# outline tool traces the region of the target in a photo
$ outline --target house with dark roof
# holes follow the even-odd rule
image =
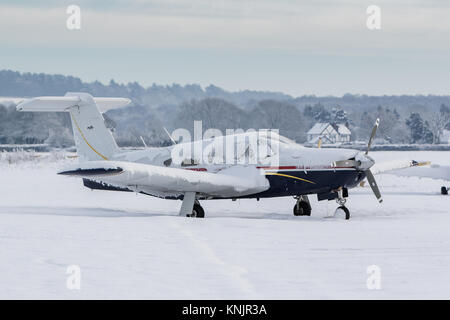
[[[345,124],[318,123],[316,123],[307,133],[307,144],[317,144],[320,138],[322,139],[322,143],[327,144],[332,144],[350,142],[351,132]]]

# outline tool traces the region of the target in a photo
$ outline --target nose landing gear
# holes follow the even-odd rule
[[[337,216],[345,216],[345,219],[348,220],[350,219],[350,213],[349,209],[345,206],[346,200],[346,199],[344,196],[344,190],[346,194],[347,193],[346,189],[341,188],[341,189],[338,190],[338,197],[336,200],[336,201],[339,205],[339,206],[335,211],[334,215]]]

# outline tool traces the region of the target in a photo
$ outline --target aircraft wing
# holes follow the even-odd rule
[[[375,164],[372,168],[373,174],[387,173],[396,175],[401,176],[406,176],[425,177],[435,179],[440,179],[450,181],[450,166],[443,166],[435,164],[432,164],[428,161],[424,162],[420,162],[407,160],[396,160],[394,161],[380,162]]]
[[[389,172],[399,176],[411,176],[427,178],[435,179],[444,180],[450,181],[450,166],[442,166],[433,164],[432,166],[426,167],[412,168],[408,168],[404,170],[396,170]]]
[[[402,171],[405,169],[413,167],[418,167],[428,165],[431,163],[429,162],[419,162],[412,160],[395,160],[393,161],[377,162],[371,169],[372,173],[374,174],[389,173],[393,173],[398,171]]]
[[[214,173],[175,168],[171,168],[138,163],[115,161],[89,161],[69,167],[58,173],[64,175],[98,180],[113,185],[128,188],[132,190],[141,191],[158,194],[182,194],[186,192],[194,192],[209,196],[222,197],[235,197],[252,194],[264,191],[269,188],[269,183],[260,170],[253,166],[245,166],[233,167]]]

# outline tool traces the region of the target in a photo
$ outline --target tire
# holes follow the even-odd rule
[[[193,210],[191,215],[188,215],[188,217],[203,218],[204,218],[205,215],[204,210],[199,204],[194,204]]]
[[[442,186],[441,189],[441,194],[444,195],[448,195],[448,189],[444,186]]]
[[[345,214],[345,220],[349,220],[350,218],[350,213],[348,208],[344,206],[340,206],[336,209],[335,214],[335,216],[338,211],[338,210],[342,210]]]
[[[300,201],[297,209],[297,204],[294,205],[293,212],[294,216],[310,216],[311,214],[311,207],[308,203],[304,201]]]

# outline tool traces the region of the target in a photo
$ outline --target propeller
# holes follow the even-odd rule
[[[375,179],[374,176],[370,170],[370,168],[366,168],[368,169],[364,170],[366,177],[373,192],[377,199],[380,203],[383,201],[381,194]],[[368,158],[373,161],[368,155],[369,151],[379,125],[379,118],[377,118],[370,137],[365,155]]]
[[[380,191],[378,187],[375,179],[370,169],[368,169],[365,171],[366,177],[367,179],[371,188],[377,199],[380,203],[383,201]]]
[[[333,166],[338,167],[342,167],[349,168],[353,167],[364,172],[371,188],[377,199],[381,203],[383,200],[381,194],[373,174],[370,170],[370,168],[375,162],[372,158],[368,156],[369,151],[373,141],[379,125],[379,119],[377,118],[373,127],[370,138],[368,143],[367,148],[364,154],[360,153],[353,159],[345,160],[341,160],[333,162]]]
[[[375,122],[375,124],[372,130],[372,131],[365,154],[366,154],[367,156],[369,151],[374,138],[379,125],[379,118],[377,118]]]

